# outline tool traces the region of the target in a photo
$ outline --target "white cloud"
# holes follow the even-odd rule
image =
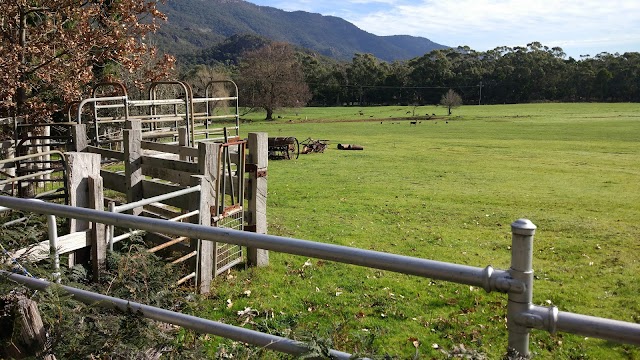
[[[362,17],[348,19],[361,28],[379,35],[404,34],[427,37],[434,41],[451,46],[468,45],[477,50],[485,50],[499,46],[525,45],[532,41],[539,41],[548,46],[561,46],[565,44],[573,46],[600,44],[607,44],[611,46],[638,43],[638,36],[632,36],[628,34],[640,34],[640,28],[637,23],[640,18],[640,2],[635,1],[613,0],[604,3],[600,1],[542,0],[531,1],[509,0],[441,0],[439,1],[422,1],[409,5],[401,5],[370,13]]]
[[[325,1],[299,0],[284,1],[251,0],[250,1],[291,11],[300,10],[342,17],[364,30],[379,35],[395,35],[402,34],[426,37],[436,42],[449,46],[468,45],[472,48],[480,51],[502,46],[522,46],[534,40],[548,46],[560,46],[572,56],[584,50],[599,52],[598,47],[608,52],[640,51],[640,0],[609,0],[605,2],[598,0],[428,0],[332,0]]]

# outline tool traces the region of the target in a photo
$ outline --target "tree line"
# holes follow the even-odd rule
[[[482,53],[465,47],[436,50],[408,61],[388,63],[380,61],[370,54],[356,54],[351,62],[327,64],[310,55],[300,55],[300,62],[304,71],[306,81],[312,94],[311,105],[326,105],[357,104],[363,105],[406,104],[436,104],[448,89],[452,89],[461,95],[465,103],[482,104],[520,103],[554,101],[575,102],[640,102],[640,53],[634,52],[619,54],[600,53],[594,56],[584,56],[578,60],[571,58],[565,59],[566,55],[560,47],[549,48],[536,41],[524,47],[500,47]]]
[[[482,104],[522,103],[552,101],[579,102],[640,102],[640,53],[635,52],[622,54],[601,53],[592,57],[587,55],[579,60],[571,58],[565,60],[565,54],[560,47],[549,48],[537,42],[533,42],[524,47],[501,47],[483,52],[475,51],[466,46],[433,51],[405,62],[383,63],[368,54],[356,54],[351,62],[328,69],[309,58],[305,64],[305,75],[313,95],[312,103],[323,105],[356,102],[366,105],[381,104],[435,104],[448,89],[453,89],[461,95],[465,103]]]
[[[632,52],[621,54],[600,53],[594,56],[584,55],[578,60],[568,57],[560,47],[549,48],[538,42],[533,42],[524,47],[500,47],[483,52],[464,47],[436,50],[408,61],[384,62],[369,54],[355,54],[350,62],[340,62],[282,43],[265,43],[258,49],[252,49],[216,68],[238,82],[241,88],[241,100],[245,106],[267,109],[267,119],[275,108],[283,106],[322,106],[421,105],[438,104],[450,89],[458,93],[465,104],[489,104],[547,102],[640,102],[640,53]]]

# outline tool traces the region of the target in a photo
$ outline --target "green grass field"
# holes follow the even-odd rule
[[[530,104],[526,105],[463,106],[447,116],[443,107],[422,107],[415,109],[421,123],[410,125],[407,119],[414,107],[308,108],[275,112],[282,117],[270,122],[260,121],[264,114],[252,114],[241,127],[242,132],[266,132],[270,135],[331,140],[326,153],[301,155],[298,160],[269,162],[268,222],[270,234],[280,235],[476,266],[508,269],[510,262],[510,224],[518,218],[528,218],[538,226],[534,244],[534,303],[542,305],[554,304],[561,310],[640,323],[640,104]],[[387,354],[394,358],[446,358],[445,352],[479,352],[494,360],[506,353],[506,295],[466,286],[271,252],[269,268],[236,270],[216,280],[212,295],[197,309],[198,315],[301,340],[325,343],[338,350],[381,357]],[[567,334],[552,335],[534,329],[530,349],[537,359],[640,359],[640,348]],[[209,341],[210,351],[244,349],[246,357],[276,358],[282,356],[216,338]],[[361,144],[365,151],[338,151],[337,143]],[[238,315],[249,306],[254,312]],[[428,121],[424,114],[437,114]]]

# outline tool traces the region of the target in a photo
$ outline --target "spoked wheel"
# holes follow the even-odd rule
[[[287,146],[287,158],[289,159],[293,159],[295,154],[295,159],[298,159],[300,151],[300,146],[298,141],[297,138],[293,137],[290,141],[292,142]]]

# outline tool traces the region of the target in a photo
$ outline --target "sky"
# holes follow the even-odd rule
[[[477,51],[486,51],[501,46],[525,46],[529,43],[537,41],[550,48],[560,46],[567,55],[579,60],[582,55],[594,56],[602,52],[614,53],[640,52],[640,0],[429,0],[247,0],[255,4],[274,7],[288,11],[299,10],[340,17],[375,35],[410,35],[424,37],[443,45],[454,47],[466,45]]]

